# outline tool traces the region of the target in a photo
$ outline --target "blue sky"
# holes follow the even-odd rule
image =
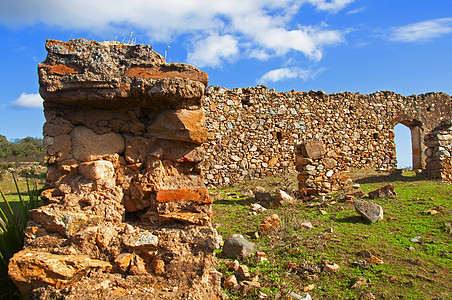
[[[320,90],[330,93],[345,91],[367,93],[383,90],[389,90],[405,95],[433,92],[452,93],[452,61],[450,53],[452,48],[452,1],[448,0],[329,0],[225,0],[221,1],[203,0],[97,0],[60,1],[52,0],[16,0],[0,2],[0,65],[2,69],[0,76],[2,91],[0,95],[0,134],[10,139],[29,136],[40,137],[44,120],[41,100],[38,94],[37,64],[45,59],[45,38],[66,40],[77,38],[151,44],[163,56],[168,45],[167,58],[168,62],[183,62],[193,64],[209,74],[210,84],[229,88],[254,86],[263,84],[278,91],[288,91],[295,89],[299,91]],[[406,140],[400,144],[409,144],[409,135]]]

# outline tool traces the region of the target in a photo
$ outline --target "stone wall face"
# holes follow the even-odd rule
[[[452,160],[451,156],[452,150],[452,120],[450,119],[440,123],[433,131],[425,135],[424,140],[427,147],[425,153],[427,157],[426,162],[426,167],[425,171],[430,178],[439,179],[452,182]]]
[[[211,204],[199,164],[205,159],[202,144],[206,138],[205,118],[201,105],[208,79],[207,74],[191,66],[180,64],[169,64],[149,46],[141,45],[134,46],[112,42],[99,43],[80,39],[67,42],[47,40],[48,57],[39,66],[40,92],[45,101],[44,140],[48,147],[48,166],[47,182],[50,188],[41,194],[47,205],[31,211],[24,250],[16,254],[10,262],[9,274],[26,297],[44,299],[119,299],[212,299],[221,295],[220,285],[214,253],[223,241],[211,225]]]
[[[325,149],[325,157],[336,160],[331,162],[338,165],[327,167],[322,163],[301,165],[315,173],[315,178],[331,175],[354,168],[390,169],[396,166],[394,135],[393,129],[396,124],[401,123],[413,127],[419,127],[422,132],[429,132],[442,120],[452,117],[452,109],[450,96],[440,93],[433,93],[421,95],[404,96],[388,92],[379,92],[368,95],[347,92],[328,95],[323,92],[293,92],[280,93],[262,86],[229,90],[218,87],[211,87],[207,89],[204,107],[208,132],[208,140],[204,145],[207,155],[204,167],[207,184],[221,185],[295,170],[294,155],[296,145],[311,140],[321,141]]]

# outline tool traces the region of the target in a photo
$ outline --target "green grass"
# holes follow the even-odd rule
[[[293,292],[303,295],[303,288],[313,283],[317,287],[309,294],[315,299],[359,299],[367,293],[371,293],[378,299],[430,299],[437,298],[450,299],[452,295],[452,236],[445,232],[445,223],[452,222],[452,186],[438,181],[425,180],[411,173],[406,173],[402,176],[390,176],[385,174],[368,172],[352,174],[357,182],[361,183],[361,190],[366,193],[390,183],[395,185],[398,196],[393,199],[377,199],[371,200],[384,208],[385,220],[372,224],[368,223],[356,213],[353,205],[342,201],[339,195],[328,197],[326,203],[310,202],[305,203],[299,202],[292,206],[267,210],[257,215],[249,215],[249,205],[253,199],[243,199],[239,193],[233,196],[243,185],[221,190],[212,191],[220,196],[214,203],[214,221],[220,234],[225,238],[232,233],[248,234],[257,231],[261,220],[272,213],[278,213],[283,225],[277,234],[256,239],[247,238],[257,246],[257,250],[265,252],[269,262],[259,263],[253,258],[243,261],[250,268],[260,267],[262,291],[273,297],[278,291],[284,295]],[[300,265],[307,263],[322,265],[326,260],[341,266],[337,274],[326,274],[321,272],[314,278],[289,267],[289,263]],[[373,265],[368,270],[353,266],[353,262],[361,258],[355,254],[365,248],[384,261],[384,265]],[[352,280],[359,276],[370,280],[366,287],[356,289],[349,289]],[[257,184],[274,191],[278,187],[273,178],[267,186],[265,182],[249,182],[248,187]],[[308,231],[300,228],[299,224],[304,221],[310,221],[315,228]],[[236,295],[226,290],[231,299],[244,299],[243,295]],[[417,236],[421,237],[422,243],[415,243],[410,240]],[[434,209],[439,213],[431,216],[424,212]],[[287,178],[281,181],[281,186],[294,186],[287,183]],[[328,214],[322,215],[320,209],[325,210]]]

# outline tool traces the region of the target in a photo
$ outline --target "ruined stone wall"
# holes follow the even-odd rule
[[[253,88],[241,88],[230,90],[218,87],[208,87],[204,104],[209,139],[204,146],[208,155],[204,166],[207,184],[220,185],[273,175],[294,170],[294,152],[296,144],[312,139],[321,141],[324,145],[326,156],[335,158],[341,165],[327,169],[324,164],[307,165],[309,169],[315,168],[317,174],[324,176],[331,170],[335,173],[340,170],[359,168],[391,169],[396,166],[394,135],[393,129],[396,124],[401,123],[413,127],[418,127],[421,132],[429,132],[442,120],[452,117],[451,97],[442,93],[432,93],[420,95],[404,96],[390,92],[379,92],[367,95],[346,92],[329,95],[323,92],[289,92],[283,93],[270,90],[263,86]]]
[[[205,119],[201,105],[208,79],[207,74],[191,66],[180,64],[169,64],[149,46],[106,42],[100,43],[81,39],[66,42],[47,40],[48,57],[38,68],[41,95],[44,99],[44,110],[46,121],[44,128],[44,140],[47,145],[48,170],[47,183],[50,188],[41,195],[47,205],[31,211],[25,239],[25,248],[13,257],[9,266],[9,274],[25,297],[37,299],[211,299],[221,296],[220,283],[214,253],[221,243],[221,238],[211,226],[211,204],[199,164],[205,156],[201,145],[206,137]]]
[[[442,122],[429,133],[425,135],[424,140],[427,147],[425,153],[427,157],[426,162],[426,167],[425,171],[430,178],[439,179],[452,182],[452,160],[451,156],[452,150],[452,120],[450,119]]]

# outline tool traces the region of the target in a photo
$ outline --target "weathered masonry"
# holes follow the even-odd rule
[[[413,169],[423,169],[426,165],[424,135],[428,133],[442,121],[452,117],[452,106],[451,97],[442,93],[432,93],[420,95],[404,96],[388,92],[379,92],[368,95],[347,92],[328,95],[321,91],[280,93],[262,86],[251,88],[241,88],[230,90],[218,87],[208,87],[204,104],[207,121],[206,125],[209,131],[208,140],[204,145],[207,155],[205,165],[206,183],[214,185],[224,184],[281,173],[295,169],[294,153],[297,144],[311,140],[322,141],[325,154],[312,164],[307,161],[299,162],[299,172],[312,172],[320,182],[329,182],[336,177],[347,178],[345,173],[351,168],[365,168],[390,169],[396,166],[395,146],[393,129],[396,124],[401,123],[410,128],[412,137]],[[323,190],[328,191],[331,187],[327,183]]]
[[[66,42],[47,40],[48,57],[39,66],[40,93],[44,99],[45,114],[44,139],[48,146],[48,168],[47,181],[51,188],[42,193],[47,205],[31,211],[24,248],[11,259],[8,272],[25,297],[40,299],[211,299],[221,296],[220,282],[214,252],[221,244],[221,238],[211,224],[211,204],[199,164],[203,159],[202,144],[206,137],[205,120],[201,104],[208,81],[207,74],[191,66],[180,64],[169,64],[149,46],[106,42],[100,43],[81,39]]]
[[[262,86],[232,90],[216,87],[208,87],[208,75],[192,66],[175,63],[169,64],[149,46],[106,42],[101,43],[80,39],[67,42],[47,40],[48,56],[38,68],[41,95],[44,99],[44,140],[47,145],[48,170],[47,181],[50,188],[42,193],[46,205],[30,212],[30,220],[26,232],[25,247],[10,260],[9,274],[26,298],[42,299],[213,299],[221,297],[220,278],[217,271],[214,250],[219,248],[223,241],[211,224],[211,201],[206,185],[221,185],[298,169],[299,191],[306,194],[323,193],[344,187],[348,182],[348,171],[352,168],[368,168],[389,169],[396,166],[393,126],[401,122],[411,129],[413,145],[413,163],[415,168],[426,168],[430,176],[451,180],[452,118],[451,97],[440,92],[416,96],[402,96],[387,91],[368,95],[341,93],[328,95],[322,92],[295,92],[279,93]]]

